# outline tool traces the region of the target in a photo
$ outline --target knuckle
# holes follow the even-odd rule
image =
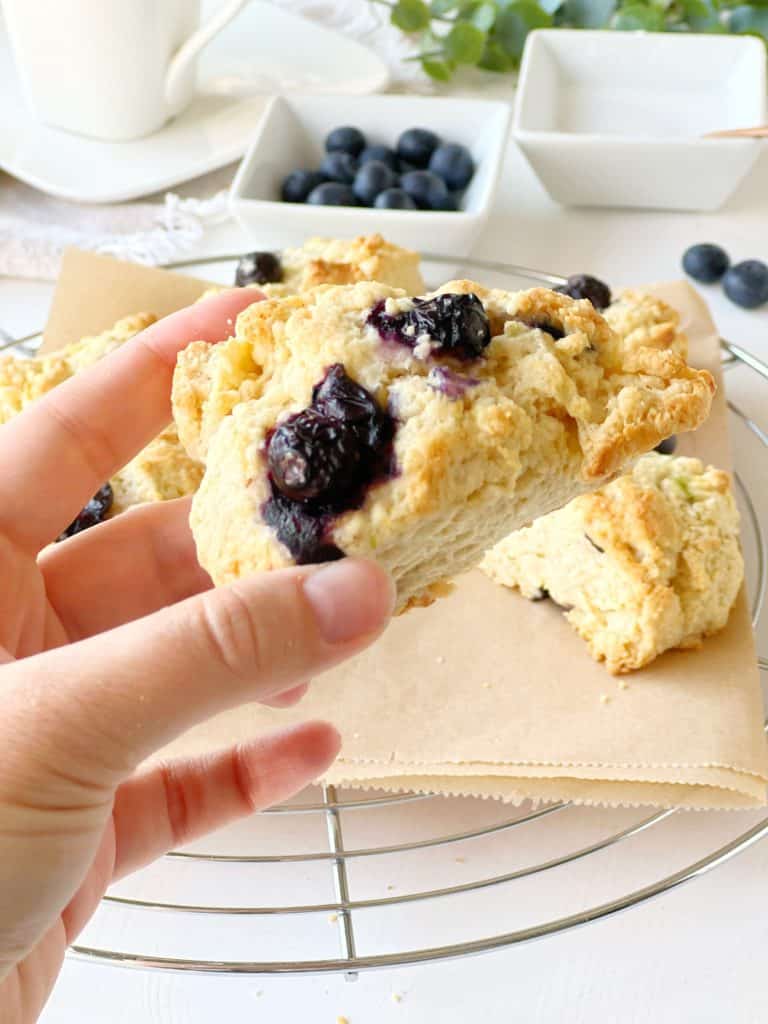
[[[266,668],[266,643],[256,615],[244,596],[235,588],[223,588],[202,596],[201,615],[203,631],[208,649],[214,658],[222,664],[233,676],[249,680],[260,675]]]
[[[172,763],[164,763],[159,766],[159,771],[162,784],[169,836],[172,846],[182,843],[189,834],[192,817],[189,795],[183,781],[176,768]]]

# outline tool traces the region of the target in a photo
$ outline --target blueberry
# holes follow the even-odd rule
[[[341,151],[357,157],[366,146],[367,142],[362,132],[353,126],[342,126],[334,129],[327,135],[325,142],[325,148],[327,152]]]
[[[556,341],[560,340],[565,337],[565,333],[563,329],[554,325],[550,321],[539,319],[522,320],[521,318],[520,322],[533,329],[541,330],[550,335]]]
[[[351,185],[357,172],[357,159],[350,154],[340,151],[334,151],[326,154],[321,163],[319,171],[325,180]]]
[[[435,149],[439,146],[441,141],[435,133],[423,128],[411,128],[402,133],[398,140],[396,148],[398,157],[418,168],[426,168]]]
[[[381,209],[396,209],[413,210],[417,209],[416,203],[404,190],[398,187],[393,187],[380,192],[376,198],[374,204],[375,207]]]
[[[476,295],[446,293],[429,300],[415,299],[411,311],[395,314],[387,314],[384,301],[376,303],[366,321],[376,328],[383,339],[400,343],[412,348],[419,344],[420,336],[429,335],[433,354],[448,354],[462,360],[472,360],[481,355],[491,338],[490,324],[482,304]]]
[[[396,173],[400,171],[400,162],[396,153],[391,149],[382,145],[370,145],[363,150],[359,156],[359,165],[361,166],[370,161],[379,161],[385,164]]]
[[[726,294],[731,301],[744,308],[751,309],[763,305],[768,299],[768,266],[761,261],[752,259],[741,262],[729,268],[723,278],[723,287]]]
[[[683,269],[689,276],[702,283],[714,283],[722,278],[729,266],[730,262],[728,255],[722,247],[709,243],[702,243],[691,246],[685,251],[682,261]]]
[[[279,425],[268,439],[266,453],[272,494],[263,508],[264,519],[290,551],[299,565],[341,558],[344,553],[329,540],[328,533],[334,517],[344,511],[360,507],[369,486],[392,473],[392,442],[395,430],[394,418],[380,408],[373,395],[349,377],[341,364],[334,364],[313,390],[311,404]]]
[[[306,200],[309,205],[358,206],[356,197],[350,187],[336,182],[326,182],[314,188]]]
[[[370,161],[360,167],[354,179],[353,190],[356,196],[361,203],[367,206],[373,205],[376,198],[380,193],[395,186],[397,179],[396,175],[385,163],[378,161]]]
[[[281,198],[284,202],[303,203],[311,191],[325,180],[324,176],[317,171],[299,169],[291,172],[284,180],[281,187]]]
[[[677,440],[676,435],[672,435],[667,438],[663,439],[653,450],[664,455],[670,455],[674,453],[677,447]]]
[[[459,208],[459,201],[456,193],[447,192],[443,201],[434,207],[435,210],[448,211],[457,211]]]
[[[103,521],[112,506],[113,500],[113,492],[110,484],[106,483],[101,487],[73,521],[60,535],[56,540],[61,541],[95,525]]]
[[[257,251],[241,257],[237,265],[235,279],[235,285],[239,287],[255,284],[277,283],[283,280],[283,271],[280,259],[275,253]]]
[[[589,299],[596,310],[603,310],[610,304],[612,299],[609,287],[602,281],[590,275],[584,274],[579,274],[568,277],[566,284],[555,287],[554,291],[567,295],[574,299]]]
[[[440,209],[448,196],[448,191],[442,179],[428,171],[419,170],[406,173],[400,178],[400,185],[414,201],[419,208],[426,209]]]
[[[475,166],[471,154],[465,146],[453,143],[440,145],[433,153],[429,162],[429,170],[440,177],[450,190],[460,190],[465,188],[473,177]]]

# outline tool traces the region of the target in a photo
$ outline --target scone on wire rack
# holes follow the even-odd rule
[[[404,289],[411,294],[420,294],[425,288],[419,267],[420,258],[418,253],[386,241],[379,233],[349,239],[311,237],[300,247],[274,251],[257,251],[242,256],[237,266],[235,286],[255,286],[269,298],[284,297],[324,284],[343,285],[367,280],[380,282]],[[203,298],[223,290],[217,287],[204,292]]]
[[[99,334],[86,337],[51,353],[34,358],[0,357],[0,425],[19,413],[29,404],[75,374],[108,355],[157,319],[153,314],[142,313],[120,319],[112,328]],[[202,466],[190,458],[179,442],[175,424],[171,423],[108,482],[94,499],[98,512],[98,519],[124,511],[137,504],[167,500],[192,494],[198,488],[202,475]],[[97,521],[86,509],[80,518],[87,526]]]
[[[455,281],[420,299],[380,283],[318,288],[291,298],[256,303],[239,315],[233,339],[179,358],[174,383],[174,413],[182,440],[194,439],[193,453],[205,455],[206,472],[193,504],[191,522],[201,563],[218,585],[255,571],[355,555],[377,558],[395,576],[399,609],[431,601],[452,577],[478,563],[484,551],[505,534],[613,477],[626,463],[672,433],[695,428],[708,414],[714,383],[709,373],[688,368],[683,359],[649,349],[624,353],[621,341],[588,301],[576,301],[543,288],[517,293],[486,289],[471,281]]]
[[[581,496],[504,539],[488,552],[480,566],[494,581],[519,590],[523,596],[536,601],[549,598],[564,609],[566,618],[587,643],[591,654],[615,674],[641,668],[669,648],[692,648],[725,625],[742,583],[744,566],[739,544],[739,516],[727,473],[692,458],[651,453],[638,460],[631,472],[591,494]]]

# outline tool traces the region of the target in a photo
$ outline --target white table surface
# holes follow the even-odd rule
[[[489,955],[423,967],[369,973],[352,985],[337,976],[247,979],[165,975],[68,962],[43,1017],[44,1024],[196,1024],[271,1021],[333,1022],[343,1015],[350,1023],[504,1021],[581,1024],[678,1024],[682,1022],[744,1024],[765,1020],[768,995],[766,976],[768,842],[760,843],[713,872],[660,899],[577,931]],[[768,257],[768,151],[728,208],[710,215],[560,209],[546,197],[514,146],[510,146],[496,208],[478,253],[560,272],[591,271],[617,285],[676,278],[683,249],[692,242],[710,240],[726,245],[734,258]],[[666,832],[623,844],[599,863],[583,866],[575,882],[586,905],[598,898],[598,886],[614,871],[635,879],[648,869],[655,878],[702,855],[759,819],[759,814],[677,815]],[[0,326],[21,334],[39,325],[51,290],[49,285],[0,280]],[[768,312],[747,313],[733,308],[715,288],[706,290],[723,334],[768,359]],[[742,403],[766,425],[765,399],[754,378],[740,371],[728,381]],[[246,244],[233,224],[207,239],[207,252],[238,251]],[[467,868],[501,870],[499,849],[470,848]],[[482,932],[489,905],[480,900],[463,902],[464,922]],[[592,821],[611,831],[622,812],[594,811]],[[235,919],[227,926],[247,936],[249,921]],[[768,653],[768,637],[761,630],[759,649]],[[147,942],[158,918],[146,918]],[[546,884],[560,887],[554,871]],[[438,871],[444,852],[432,856]]]

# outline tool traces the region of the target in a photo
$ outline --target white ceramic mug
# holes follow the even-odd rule
[[[200,27],[200,0],[3,0],[3,8],[20,75],[36,116],[45,123],[80,134],[110,141],[128,140],[150,134],[186,107],[194,92],[197,54],[241,9],[248,0],[227,0],[206,23]]]

